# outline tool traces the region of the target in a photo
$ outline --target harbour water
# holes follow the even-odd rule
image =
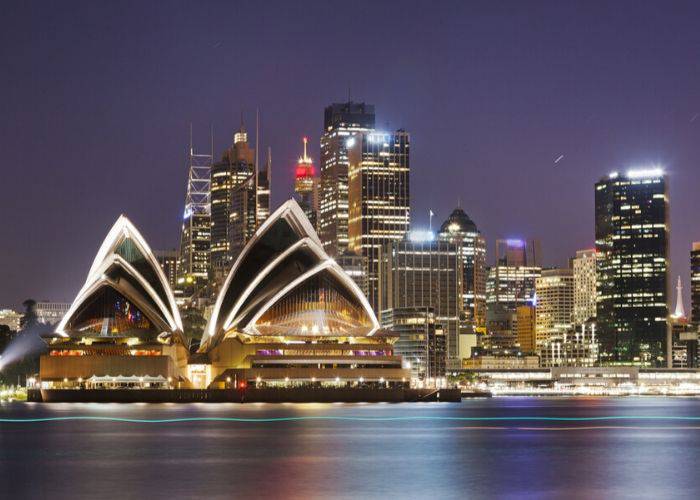
[[[458,403],[344,404],[177,404],[4,403],[0,404],[0,498],[321,498],[699,498],[700,421],[677,417],[700,417],[700,398],[496,398],[468,400]],[[119,417],[136,421],[70,420],[77,417]],[[70,419],[32,422],[7,421],[66,417]]]

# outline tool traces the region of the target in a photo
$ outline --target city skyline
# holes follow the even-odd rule
[[[146,5],[105,23],[88,6],[75,15],[47,5],[27,40],[22,22],[3,28],[7,40],[27,44],[27,54],[5,54],[20,78],[0,84],[9,109],[2,136],[7,141],[4,174],[8,186],[22,186],[6,193],[0,206],[14,221],[5,228],[0,306],[16,306],[27,298],[72,301],[106,225],[122,212],[136,222],[157,249],[178,247],[190,121],[194,124],[196,148],[208,151],[210,122],[214,128],[214,154],[217,159],[239,125],[241,107],[248,130],[254,129],[256,107],[261,110],[261,147],[272,146],[274,177],[272,209],[291,196],[300,136],[310,137],[309,157],[318,158],[324,106],[347,99],[348,85],[353,100],[375,105],[377,130],[407,129],[412,136],[411,200],[412,226],[428,227],[428,208],[436,214],[434,225],[446,219],[458,203],[475,222],[488,243],[487,263],[493,264],[495,239],[515,237],[542,241],[543,265],[563,267],[576,251],[594,246],[593,184],[609,172],[652,163],[663,163],[670,177],[672,280],[681,275],[688,290],[691,242],[700,240],[700,229],[693,217],[699,202],[692,188],[700,184],[697,101],[700,76],[683,63],[697,36],[689,19],[634,4],[640,20],[633,26],[623,26],[624,17],[601,6],[577,9],[584,27],[578,29],[555,8],[545,24],[516,29],[517,34],[542,45],[550,66],[497,39],[503,27],[513,27],[534,8],[514,6],[509,14],[496,7],[474,7],[469,11],[484,29],[469,35],[444,6],[428,13],[429,20],[446,28],[429,40],[414,19],[401,29],[399,21],[373,40],[378,61],[405,42],[410,47],[425,44],[416,54],[379,70],[382,78],[370,79],[346,65],[362,60],[350,53],[333,77],[320,78],[315,62],[331,50],[321,42],[327,28],[318,25],[312,54],[283,60],[296,47],[280,50],[279,39],[257,43],[212,29],[194,33],[186,42],[174,42],[189,13],[186,7],[170,14],[173,27],[158,26],[164,38],[160,44],[133,15],[135,10],[151,21],[159,11]],[[234,78],[224,69],[202,88],[200,78],[174,78],[186,69],[188,57],[204,54],[191,71],[215,68],[230,62],[237,42],[256,53],[238,56],[262,61],[276,51],[269,64],[262,64],[253,79]],[[94,47],[75,48],[69,27],[78,25],[95,39]],[[435,49],[449,72],[442,78],[426,78]],[[320,6],[301,26],[313,23],[316,15],[332,19],[347,13]],[[138,26],[138,44],[120,43],[122,32]],[[281,36],[295,29],[281,23],[285,7],[278,7],[275,26]],[[276,79],[274,87],[263,81],[277,75],[292,75],[297,81]],[[472,41],[478,47],[463,58],[457,51]],[[116,74],[126,64],[135,64],[140,73]],[[609,49],[602,53],[595,32],[607,41]],[[41,80],[30,68],[45,62]],[[150,43],[157,47],[140,55],[135,50]],[[636,60],[628,63],[623,56],[634,47]],[[414,27],[420,35],[414,43],[408,35]],[[352,44],[342,41],[334,49],[348,50]],[[61,91],[49,95],[47,85],[57,85]],[[246,33],[262,26],[256,18]],[[71,110],[59,123],[53,116]],[[501,15],[495,25],[488,14]],[[106,63],[96,56],[108,52]],[[191,22],[204,23],[201,14]]]

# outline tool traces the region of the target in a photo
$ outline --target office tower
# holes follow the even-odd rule
[[[312,159],[307,156],[307,138],[303,137],[303,156],[299,158],[295,171],[295,192],[297,200],[300,206],[312,224],[316,229],[318,220],[317,216],[319,208],[319,179],[316,174]]]
[[[408,307],[428,307],[433,309],[436,320],[445,330],[447,346],[447,368],[458,368],[462,365],[459,356],[459,337],[463,319],[462,284],[462,262],[458,246],[447,241],[435,240],[412,233],[411,238],[390,242],[381,250],[381,261],[380,308],[383,318],[386,310]]]
[[[256,213],[256,227],[258,227],[270,216],[271,210],[271,179],[272,175],[271,166],[271,148],[268,146],[265,168],[257,171],[257,199],[256,204],[257,208]]]
[[[362,291],[365,296],[367,296],[367,281],[366,268],[363,257],[349,251],[347,251],[335,258],[335,260],[345,272],[349,276],[350,276]]]
[[[533,353],[536,349],[536,317],[537,317],[535,305],[530,304],[526,305],[521,305],[517,307],[517,324],[516,328],[517,332],[517,341],[520,351],[526,353]]]
[[[597,275],[597,321],[602,360],[657,366],[667,365],[670,337],[667,332],[668,315],[669,221],[667,182],[663,170],[655,169],[631,170],[626,173],[613,173],[601,179],[595,186],[596,249],[598,258]]]
[[[543,270],[541,276],[536,279],[536,306],[537,310],[536,331],[536,344],[539,346],[552,338],[558,337],[573,330],[574,296],[574,277],[572,269],[552,269]]]
[[[210,194],[211,170],[213,154],[201,154],[195,153],[191,140],[188,158],[188,181],[178,257],[178,288],[189,294],[207,283],[210,266],[211,234],[211,211]]]
[[[691,320],[696,327],[700,327],[700,242],[694,242],[692,246],[691,257],[691,287],[690,291],[691,295]]]
[[[486,315],[486,243],[484,238],[480,233],[475,224],[462,209],[458,206],[443,223],[438,234],[439,239],[449,241],[459,246],[463,262],[463,295],[464,311],[467,318],[480,333],[485,333]]]
[[[497,240],[495,265],[487,270],[486,298],[487,304],[487,334],[482,340],[482,345],[488,350],[497,351],[503,349],[507,350],[513,348],[517,338],[517,306],[532,303],[535,295],[535,280],[542,274],[539,265],[539,244],[535,241],[526,241],[514,239],[507,240]]]
[[[379,266],[380,252],[384,245],[404,238],[409,228],[410,220],[409,175],[410,166],[409,162],[410,140],[409,134],[401,129],[393,133],[376,132],[357,134],[348,140],[347,148],[349,165],[348,188],[349,209],[348,230],[348,246],[349,250],[363,257],[367,268],[368,292],[368,299],[374,310],[378,311]]]
[[[572,264],[574,279],[574,321],[575,325],[581,325],[587,321],[595,318],[597,305],[596,294],[596,256],[595,249],[581,250],[576,252],[576,257],[572,259]]]
[[[350,102],[344,103],[335,103],[325,108],[324,115],[324,129],[321,138],[320,181],[321,185],[318,232],[325,250],[333,257],[342,254],[348,247],[348,164],[347,140],[355,134],[372,131],[375,126],[374,106],[370,104]]]
[[[177,262],[178,264],[177,251],[174,249],[170,250],[160,250],[154,251],[154,254],[165,275],[169,285],[174,289],[177,282]]]
[[[233,144],[225,150],[220,161],[213,164],[211,171],[211,262],[215,275],[225,274],[232,264],[231,245],[228,232],[229,226],[229,220],[232,214],[233,194],[234,190],[251,179],[255,172],[255,153],[248,143],[248,136],[243,124],[234,135]]]
[[[410,366],[412,379],[420,380],[429,383],[434,383],[436,378],[444,377],[446,373],[446,357],[445,334],[442,325],[437,322],[434,309],[430,307],[400,307],[387,310],[383,312],[381,321],[382,327],[400,336],[394,345],[394,353],[401,356],[405,366]]]

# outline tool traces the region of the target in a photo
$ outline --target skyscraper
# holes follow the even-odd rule
[[[630,362],[657,366],[666,365],[670,339],[668,332],[669,206],[666,177],[661,169],[655,168],[610,174],[595,184],[596,249],[598,257],[597,294],[597,322],[602,361]]]
[[[690,290],[691,296],[691,320],[696,327],[700,328],[700,242],[695,242],[692,244],[691,257],[691,286]]]
[[[443,223],[438,234],[439,239],[451,242],[459,246],[463,262],[463,301],[465,314],[477,331],[485,332],[486,314],[486,244],[476,225],[460,207],[457,207]]]
[[[220,161],[212,165],[211,178],[211,231],[212,243],[211,254],[213,275],[220,279],[227,273],[241,249],[256,229],[269,215],[271,167],[271,156],[269,149],[265,170],[261,171],[256,167],[257,151],[250,147],[246,130],[242,124],[234,136],[233,144],[225,150]]]
[[[531,304],[535,295],[535,280],[542,274],[539,265],[539,245],[537,241],[525,241],[517,239],[496,240],[496,248],[495,265],[488,269],[486,289],[487,313],[487,335],[482,339],[483,347],[492,350],[508,349],[514,346],[517,336],[517,306]]]
[[[534,353],[536,350],[536,325],[537,311],[535,305],[530,304],[528,305],[521,305],[517,307],[517,340],[520,350],[525,353]]]
[[[188,293],[207,283],[210,266],[211,244],[211,192],[210,188],[211,178],[212,154],[196,154],[191,141],[188,157],[188,180],[178,260],[178,287]]]
[[[405,131],[399,130],[393,133],[375,132],[358,134],[348,139],[347,148],[349,167],[348,186],[349,214],[348,224],[349,250],[363,257],[367,266],[368,298],[374,310],[378,311],[379,299],[378,295],[379,267],[380,252],[383,246],[389,243],[402,240],[408,231],[410,223],[409,170],[410,135]]]
[[[550,269],[542,271],[541,276],[536,279],[536,345],[540,346],[555,337],[559,337],[573,330],[574,300],[574,277],[572,269]]]
[[[574,279],[574,322],[576,326],[581,325],[590,319],[595,318],[596,314],[597,301],[596,288],[596,253],[594,249],[576,251],[576,256],[572,260],[572,264]]]
[[[319,193],[319,179],[316,175],[316,171],[311,158],[307,156],[307,138],[303,137],[303,154],[298,161],[295,172],[295,193],[300,206],[314,227],[318,227]]]
[[[154,251],[154,254],[165,275],[169,285],[174,289],[177,282],[177,252],[174,248],[173,250],[166,250]]]
[[[411,307],[431,308],[435,315],[435,321],[444,328],[447,342],[447,368],[458,368],[462,366],[459,357],[459,337],[463,319],[462,284],[463,269],[459,246],[446,241],[434,240],[421,233],[421,237],[416,236],[398,241],[389,242],[381,251],[381,298],[379,306],[382,319],[393,309]]]
[[[333,257],[342,254],[348,247],[348,164],[347,142],[350,137],[356,134],[372,131],[375,126],[374,105],[349,101],[345,103],[335,103],[325,108],[324,117],[324,128],[321,140],[321,156],[320,161],[321,177],[320,182],[321,186],[318,231],[325,250]]]
[[[225,150],[220,161],[214,164],[211,171],[211,236],[212,240],[211,253],[212,268],[216,274],[225,274],[231,266],[231,246],[228,232],[233,200],[232,191],[251,178],[255,171],[255,154],[248,142],[248,136],[243,124],[234,135],[233,144]]]

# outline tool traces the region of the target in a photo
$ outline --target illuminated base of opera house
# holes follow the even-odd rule
[[[214,389],[261,387],[407,387],[411,371],[402,368],[401,358],[392,354],[397,335],[380,329],[376,317],[360,289],[324,251],[317,236],[298,204],[292,200],[284,204],[261,226],[236,260],[220,291],[197,353],[189,355],[179,312],[167,280],[148,245],[133,225],[123,215],[113,226],[95,258],[86,282],[53,335],[46,339],[50,351],[40,359],[40,384],[43,389],[209,388]]]

